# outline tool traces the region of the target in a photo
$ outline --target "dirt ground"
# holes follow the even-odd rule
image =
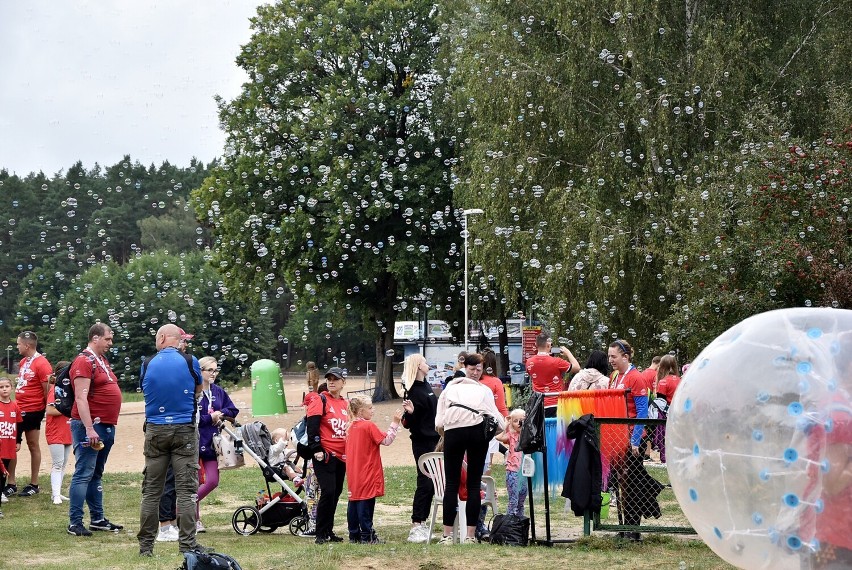
[[[142,472],[144,461],[142,453],[144,436],[142,429],[144,418],[144,402],[127,402],[123,404],[116,431],[116,439],[106,466],[106,472]],[[262,421],[270,431],[279,427],[290,428],[302,418],[305,412],[302,401],[306,386],[302,376],[284,377],[284,387],[288,413],[273,416],[253,417],[251,412],[252,392],[249,387],[242,387],[228,393],[241,411],[238,421],[245,423],[257,420]],[[381,452],[384,466],[414,465],[407,429],[401,429],[395,441],[389,446],[381,446]],[[374,419],[380,429],[385,430],[390,424],[394,411],[401,406],[401,400],[376,403]],[[30,466],[30,454],[25,442],[18,456],[18,466],[16,470],[16,477],[19,488],[29,482]],[[48,475],[50,468],[50,455],[42,428],[41,441],[42,462],[39,471],[41,475]],[[363,388],[361,379],[351,379],[347,388],[353,390]],[[69,474],[73,471],[73,453],[65,472]],[[251,462],[251,457],[245,460]]]

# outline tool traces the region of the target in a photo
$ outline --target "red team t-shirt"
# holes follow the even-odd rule
[[[667,403],[671,404],[672,400],[681,380],[677,375],[668,375],[661,379],[658,384],[657,391],[657,395],[660,397],[664,397]]]
[[[380,453],[380,444],[385,438],[387,434],[380,431],[374,422],[362,419],[356,419],[350,427],[346,443],[347,471],[347,482],[350,500],[364,500],[383,496],[385,491],[383,468]]]
[[[307,404],[306,416],[322,416],[323,396],[326,402],[325,415],[321,417],[319,431],[322,447],[325,452],[334,454],[337,458],[346,461],[346,425],[349,419],[348,414],[348,400],[344,398],[335,398],[326,392],[319,397],[312,398]]]
[[[631,366],[625,374],[618,374],[611,383],[611,388],[616,389],[630,389],[631,391],[627,398],[627,417],[632,418],[638,417],[634,397],[643,396],[647,396],[648,392],[645,382],[640,373],[636,368]]]
[[[43,383],[47,381],[53,370],[46,357],[37,352],[33,357],[23,358],[19,364],[19,374],[15,390],[15,399],[21,412],[36,412],[45,410],[46,404],[45,390]]]
[[[552,356],[548,354],[538,354],[529,358],[526,363],[527,371],[531,379],[534,392],[549,393],[560,392],[564,390],[564,383],[563,378],[564,374],[570,370],[571,364],[563,359]],[[558,396],[546,396],[544,399],[544,407],[556,406],[558,401]]]
[[[17,456],[16,444],[17,424],[21,420],[19,407],[16,401],[11,401],[7,403],[0,402],[0,459],[15,459]]]
[[[70,428],[70,418],[63,415],[55,416],[47,415],[45,422],[45,433],[47,444],[55,444],[72,445],[72,438]],[[47,400],[48,406],[52,406],[55,401],[55,394],[53,390],[49,390]]]
[[[100,424],[117,425],[122,399],[121,391],[116,378],[105,358],[101,357],[96,357],[91,353],[86,351],[76,357],[71,366],[69,376],[72,380],[80,377],[93,378],[89,388],[88,401],[92,421],[99,419]],[[75,402],[72,409],[72,419],[80,419],[76,402]],[[77,387],[75,383],[75,396],[77,393]]]

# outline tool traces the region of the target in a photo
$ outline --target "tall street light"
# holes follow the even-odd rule
[[[468,237],[469,235],[467,219],[469,215],[483,214],[484,210],[477,208],[472,209],[467,209],[463,210],[464,224],[464,317],[465,339],[465,352],[469,352],[469,334],[468,283]]]

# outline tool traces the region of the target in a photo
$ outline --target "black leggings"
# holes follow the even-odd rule
[[[460,485],[463,458],[467,453],[467,482],[466,486],[468,497],[466,504],[467,526],[475,526],[480,514],[481,501],[480,494],[482,476],[489,442],[485,438],[483,427],[479,425],[446,430],[444,444],[444,459],[446,480],[443,505],[443,525],[448,526],[453,526],[456,517],[458,505],[458,493]],[[462,536],[466,535],[467,529],[462,529]]]
[[[320,490],[320,498],[317,504],[316,523],[316,537],[323,539],[333,536],[333,526],[337,505],[343,488],[346,471],[346,464],[335,456],[331,456],[327,462],[314,460],[313,464]]]
[[[434,494],[434,488],[430,478],[421,472],[418,467],[416,487],[413,499],[411,520],[415,523],[420,523],[429,520],[431,506]],[[412,449],[415,465],[416,466],[420,457],[425,453],[434,451],[438,440],[426,439],[428,440],[412,440]]]

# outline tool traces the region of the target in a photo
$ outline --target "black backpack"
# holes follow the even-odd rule
[[[73,364],[73,362],[58,371],[56,375],[54,389],[54,405],[57,410],[66,417],[70,417],[75,400],[74,388],[72,379],[69,377],[70,369]],[[92,378],[94,375],[95,361],[93,357],[85,353],[80,353],[80,356],[86,356],[92,364]]]
[[[228,555],[220,553],[207,553],[196,550],[184,552],[184,563],[178,570],[220,570],[224,569],[231,570],[242,570],[242,568],[234,558]]]

